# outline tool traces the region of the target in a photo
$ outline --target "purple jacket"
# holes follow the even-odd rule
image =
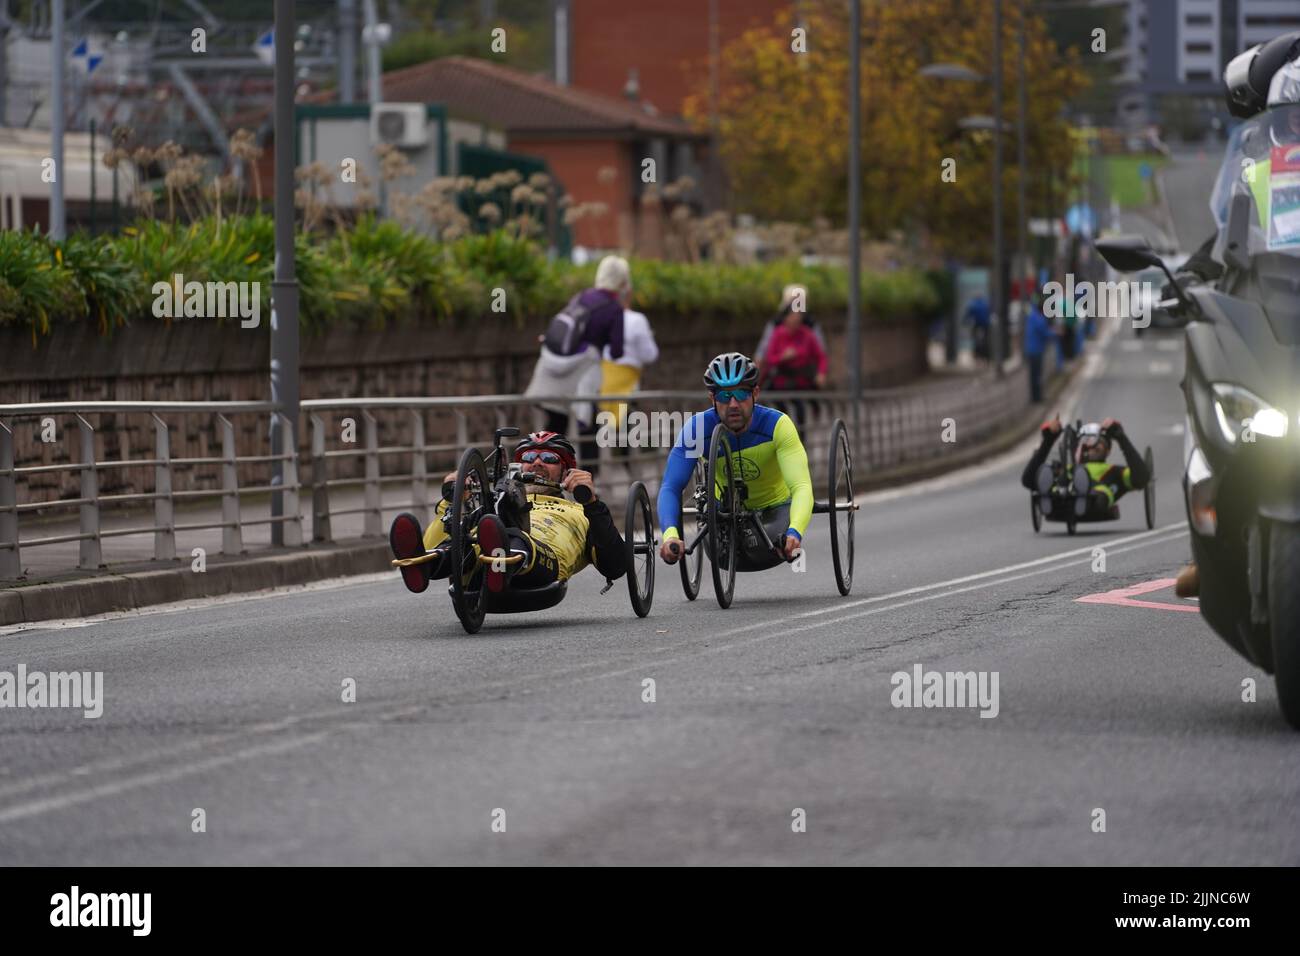
[[[579,298],[579,303],[590,310],[583,337],[578,344],[578,350],[587,345],[593,345],[599,352],[609,345],[611,359],[617,360],[623,356],[624,340],[623,307],[616,294],[607,290],[592,288],[583,292]]]

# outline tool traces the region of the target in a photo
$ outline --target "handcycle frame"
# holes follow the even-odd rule
[[[726,426],[719,422],[710,437],[708,458],[697,458],[691,506],[682,508],[682,514],[696,516],[696,530],[679,559],[683,590],[688,600],[695,600],[699,593],[704,557],[709,553],[715,597],[722,608],[730,607],[733,598],[739,534],[743,523],[755,529],[761,542],[784,562],[784,533],[774,542],[761,521],[761,511],[743,507],[747,489],[743,480],[735,475],[732,451],[728,443]],[[847,429],[841,419],[832,422],[829,454],[827,499],[814,500],[813,514],[827,514],[830,519],[831,550],[837,587],[841,595],[849,595],[853,577],[855,515],[858,509],[852,490],[852,464]],[[705,542],[711,538],[721,541],[722,547],[706,548]],[[841,513],[847,516],[847,529],[840,529],[837,519]],[[721,495],[712,495],[711,490],[721,486]],[[845,490],[842,496],[836,492],[842,483]],[[723,568],[721,559],[724,551],[727,559]]]
[[[486,514],[500,514],[502,504],[512,492],[511,483],[539,485],[563,496],[561,485],[511,468],[501,441],[521,434],[517,427],[500,427],[494,431],[494,446],[485,458],[475,447],[466,448],[458,464],[451,505],[441,517],[450,542],[451,572],[448,589],[456,615],[467,633],[477,633],[488,613],[518,613],[548,608],[560,602],[567,590],[567,581],[556,581],[538,588],[509,589],[495,595],[484,586],[483,571],[495,563],[516,564],[526,556],[517,550],[507,555],[472,555],[478,523]],[[653,598],[655,540],[648,494],[643,483],[638,481],[629,488],[624,534],[628,571],[629,596],[635,613],[640,617],[648,615]],[[582,485],[573,494],[579,505],[590,501],[591,491]],[[642,570],[638,574],[636,558],[644,555]],[[609,579],[602,594],[615,585]]]
[[[1091,517],[1076,515],[1074,505],[1080,496],[1074,493],[1071,484],[1065,484],[1066,491],[1054,492],[1052,496],[1055,500],[1065,503],[1065,516],[1055,517],[1045,514],[1041,507],[1041,494],[1036,489],[1030,492],[1031,523],[1035,533],[1039,532],[1044,521],[1066,524],[1068,534],[1075,535],[1078,523],[1097,523],[1118,520],[1120,516],[1117,509],[1103,517]],[[1060,480],[1069,482],[1076,464],[1075,460],[1082,420],[1076,420],[1075,424],[1064,425],[1058,445],[1058,455],[1060,467]],[[1143,457],[1148,471],[1148,480],[1143,492],[1146,525],[1149,531],[1154,528],[1155,516],[1155,478],[1153,454],[1150,446],[1146,446]]]

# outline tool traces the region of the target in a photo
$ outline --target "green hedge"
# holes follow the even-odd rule
[[[340,321],[381,327],[388,322],[469,319],[489,312],[494,290],[504,289],[506,310],[521,324],[552,316],[574,293],[592,284],[595,267],[548,260],[536,245],[499,231],[442,244],[390,222],[367,217],[345,234],[296,237],[302,327],[320,330]],[[28,325],[34,342],[55,323],[93,320],[106,335],[116,326],[138,321],[171,321],[153,317],[153,284],[181,273],[186,281],[260,282],[264,311],[269,311],[273,265],[274,221],[266,214],[222,220],[207,219],[184,225],[144,220],[113,237],[74,236],[59,244],[35,232],[0,232],[0,325]],[[824,315],[845,309],[848,297],[847,271],[842,268],[785,262],[740,266],[633,260],[634,306],[660,320],[672,315],[748,318],[775,313],[784,285],[799,282],[809,287],[809,310]],[[868,321],[932,315],[944,296],[931,277],[920,271],[904,270],[862,276],[862,308]]]

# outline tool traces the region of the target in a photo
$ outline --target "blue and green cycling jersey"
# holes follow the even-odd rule
[[[743,506],[751,510],[760,510],[790,501],[790,531],[802,538],[812,514],[813,496],[807,456],[795,426],[787,414],[756,403],[748,428],[742,433],[725,432],[731,450],[734,473],[744,481],[747,493]],[[665,538],[680,538],[681,496],[692,477],[697,460],[707,456],[710,438],[720,419],[714,408],[693,415],[683,426],[669,455],[658,497],[658,514]]]

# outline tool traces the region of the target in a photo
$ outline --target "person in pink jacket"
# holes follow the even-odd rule
[[[802,312],[789,310],[775,328],[767,347],[764,364],[768,379],[768,387],[774,390],[807,390],[824,387],[826,380],[828,362],[827,355],[816,334],[805,322]]]

